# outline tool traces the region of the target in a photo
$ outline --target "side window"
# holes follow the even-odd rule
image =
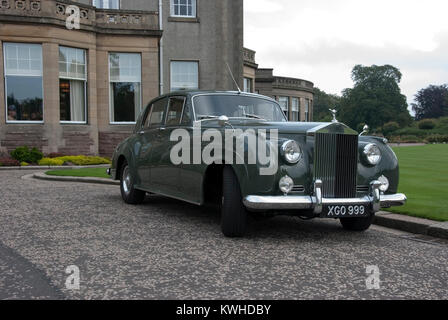
[[[182,120],[181,124],[185,125],[189,125],[191,122],[192,117],[191,114],[191,109],[189,104],[185,103],[184,109],[183,111]]]
[[[169,126],[175,126],[180,124],[182,116],[183,108],[185,102],[185,98],[183,97],[174,97],[170,98],[167,116],[166,125]]]
[[[150,114],[146,122],[145,127],[150,128],[158,127],[162,126],[164,121],[166,110],[167,103],[167,99],[166,98],[157,101],[152,105]]]

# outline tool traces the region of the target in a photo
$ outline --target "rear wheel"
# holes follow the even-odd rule
[[[123,199],[127,204],[131,204],[135,205],[143,203],[146,194],[144,191],[138,190],[134,188],[134,183],[132,175],[128,164],[126,160],[125,160],[121,168],[120,173],[121,171],[120,184],[121,194]]]
[[[374,213],[371,213],[370,216],[366,217],[352,218],[341,218],[340,221],[344,229],[352,231],[359,231],[357,232],[365,231],[370,228],[374,218]]]
[[[247,212],[242,200],[240,185],[236,176],[233,170],[230,166],[225,166],[223,170],[223,182],[221,216],[221,227],[223,234],[227,237],[243,237],[246,231],[247,221]]]

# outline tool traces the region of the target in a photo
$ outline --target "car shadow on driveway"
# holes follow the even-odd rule
[[[249,216],[247,233],[244,238],[249,239],[271,238],[282,239],[300,238],[301,239],[307,238],[311,240],[325,239],[329,236],[347,238],[356,235],[362,237],[363,233],[355,233],[344,230],[338,220],[330,219],[324,219],[302,220],[297,217],[287,216],[261,217],[251,213]],[[142,209],[138,211],[145,216],[149,217],[155,213],[161,214],[166,217],[169,217],[172,223],[177,223],[175,219],[181,219],[182,228],[190,230],[200,230],[202,232],[213,229],[220,234],[220,212],[218,206],[207,205],[203,206],[199,206],[174,199],[157,195],[148,195],[142,205],[137,206]],[[113,196],[113,202],[118,201],[122,201],[120,196]]]

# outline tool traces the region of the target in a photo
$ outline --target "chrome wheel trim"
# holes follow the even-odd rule
[[[123,171],[122,182],[123,189],[126,195],[129,195],[131,188],[131,178],[128,165],[126,166]]]

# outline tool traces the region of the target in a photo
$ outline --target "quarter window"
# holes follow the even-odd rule
[[[65,122],[86,123],[86,86],[87,82],[86,51],[82,49],[69,48],[60,46],[59,49],[59,79],[60,101],[60,121]]]
[[[113,9],[119,9],[119,0],[93,0],[93,6],[98,7],[96,8]]]
[[[110,77],[110,107],[111,123],[134,123],[138,117],[141,110],[141,55],[132,53],[110,53],[109,57]]]
[[[198,68],[198,62],[180,61],[171,61],[171,91],[188,90],[196,90],[199,88],[198,81],[199,83]]]
[[[43,88],[42,65],[42,46],[38,44],[10,43],[4,43],[3,52],[4,50],[4,71],[6,94],[6,116],[7,122],[43,122]]]
[[[171,16],[178,17],[196,17],[196,0],[171,0]]]

